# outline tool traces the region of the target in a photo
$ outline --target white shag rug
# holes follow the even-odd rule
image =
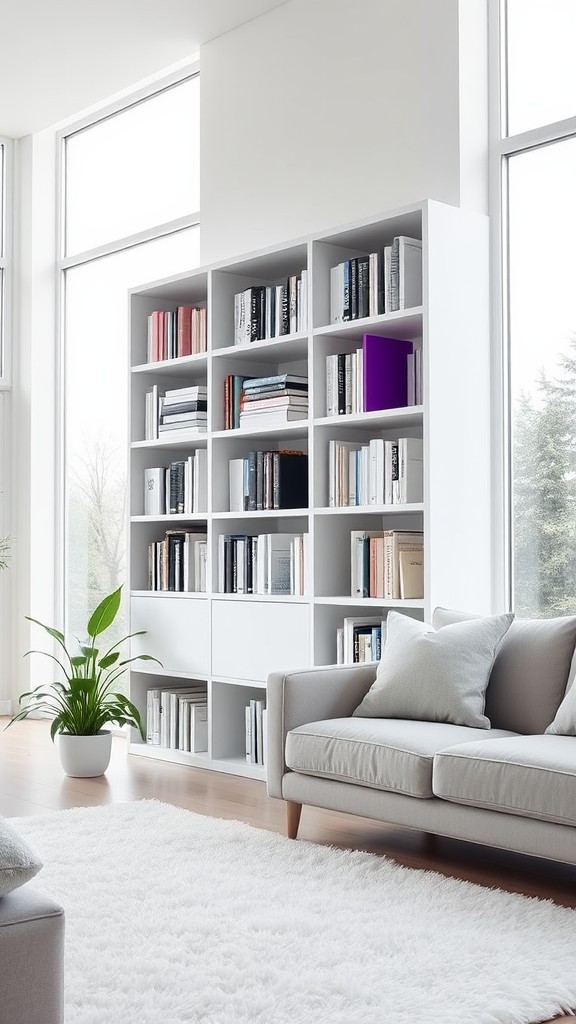
[[[12,821],[46,864],[31,884],[59,900],[66,912],[66,1024],[414,1024],[531,1024],[576,1006],[576,912],[544,902],[396,865],[381,857],[294,841],[238,822],[204,817],[153,800],[72,810]]]

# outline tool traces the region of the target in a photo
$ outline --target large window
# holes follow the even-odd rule
[[[63,464],[64,520],[62,533],[64,572],[65,628],[72,634],[82,634],[89,610],[106,594],[126,580],[126,511],[128,356],[128,288],[195,267],[199,261],[199,135],[198,104],[199,82],[197,75],[63,137],[64,152],[63,255],[61,266],[63,277]],[[119,631],[125,628],[120,618],[116,624]]]
[[[573,240],[576,229],[576,72],[569,52],[576,28],[576,4],[571,0],[510,0],[500,6],[501,133],[495,145],[502,191],[501,216],[502,233],[504,334],[506,403],[508,411],[508,454],[507,479],[509,571],[508,586],[510,601],[517,614],[525,616],[550,616],[576,613],[576,250]]]

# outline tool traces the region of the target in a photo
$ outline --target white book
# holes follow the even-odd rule
[[[266,588],[264,593],[273,594],[290,594],[290,575],[291,543],[295,534],[279,533],[266,535],[266,559],[267,563],[266,572]]]
[[[207,500],[208,496],[207,479],[207,450],[204,448],[197,448],[194,455],[193,502],[193,507],[192,511],[195,513],[202,513],[207,511]]]
[[[300,290],[298,308],[298,330],[302,332],[307,330],[308,312],[308,273],[307,269],[303,269],[300,276]]]
[[[244,512],[244,458],[229,459],[229,510],[232,512]]]
[[[407,356],[407,402],[408,406],[414,406],[416,403],[416,391],[415,368],[415,354],[410,352]]]
[[[338,414],[338,355],[334,354],[326,356],[326,416],[333,416]]]
[[[246,751],[246,761],[249,763],[253,763],[252,745],[252,714],[250,705],[245,706],[245,733],[246,741],[245,745]]]
[[[385,472],[384,468],[385,450],[385,441],[381,438],[374,438],[369,440],[369,504],[374,505],[380,505],[385,503]]]
[[[154,440],[158,439],[159,414],[159,400],[160,398],[158,385],[154,384],[146,393],[145,404],[145,440]]]
[[[392,504],[397,501],[398,485],[398,440],[386,440],[384,444],[384,504]]]
[[[208,709],[206,703],[189,702],[190,728],[190,752],[195,753],[206,752],[208,748]]]
[[[336,266],[331,268],[330,273],[330,323],[341,323],[343,319],[344,276],[344,263],[341,263]]]
[[[384,312],[388,313],[392,311],[391,274],[391,262],[392,246],[388,245],[384,247]]]
[[[336,664],[344,664],[344,632],[343,627],[338,627],[336,630]]]
[[[398,439],[398,478],[394,501],[400,503],[423,502],[423,443],[422,438],[408,437]]]
[[[414,308],[422,304],[422,241],[404,236],[398,236],[399,248],[399,310]]]
[[[144,515],[156,516],[165,514],[166,509],[165,494],[165,474],[166,472],[164,467],[149,467],[144,470]]]

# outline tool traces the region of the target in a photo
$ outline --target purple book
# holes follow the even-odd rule
[[[365,334],[363,338],[363,399],[365,412],[394,408],[406,407],[408,400],[407,382],[408,378],[407,363],[408,355],[412,353],[413,346],[411,341],[402,340]]]

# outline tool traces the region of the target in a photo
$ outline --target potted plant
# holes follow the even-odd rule
[[[42,653],[56,662],[66,682],[56,681],[50,686],[42,685],[22,695],[19,702],[27,700],[26,704],[11,720],[10,725],[40,711],[53,715],[50,731],[52,741],[58,733],[60,758],[65,774],[74,777],[93,777],[103,775],[110,761],[112,734],[103,727],[110,724],[121,726],[126,724],[138,729],[144,740],[145,734],[138,708],[122,693],[118,692],[113,686],[126,671],[129,664],[136,660],[159,661],[148,654],[122,659],[121,649],[123,644],[133,636],[143,635],[145,631],[129,634],[103,651],[95,645],[114,621],[120,607],[121,587],[102,600],[90,617],[86,629],[88,640],[78,646],[79,653],[71,654],[63,633],[28,616],[28,620],[42,627],[57,643],[61,649],[59,657],[47,652],[28,651],[27,654]]]

